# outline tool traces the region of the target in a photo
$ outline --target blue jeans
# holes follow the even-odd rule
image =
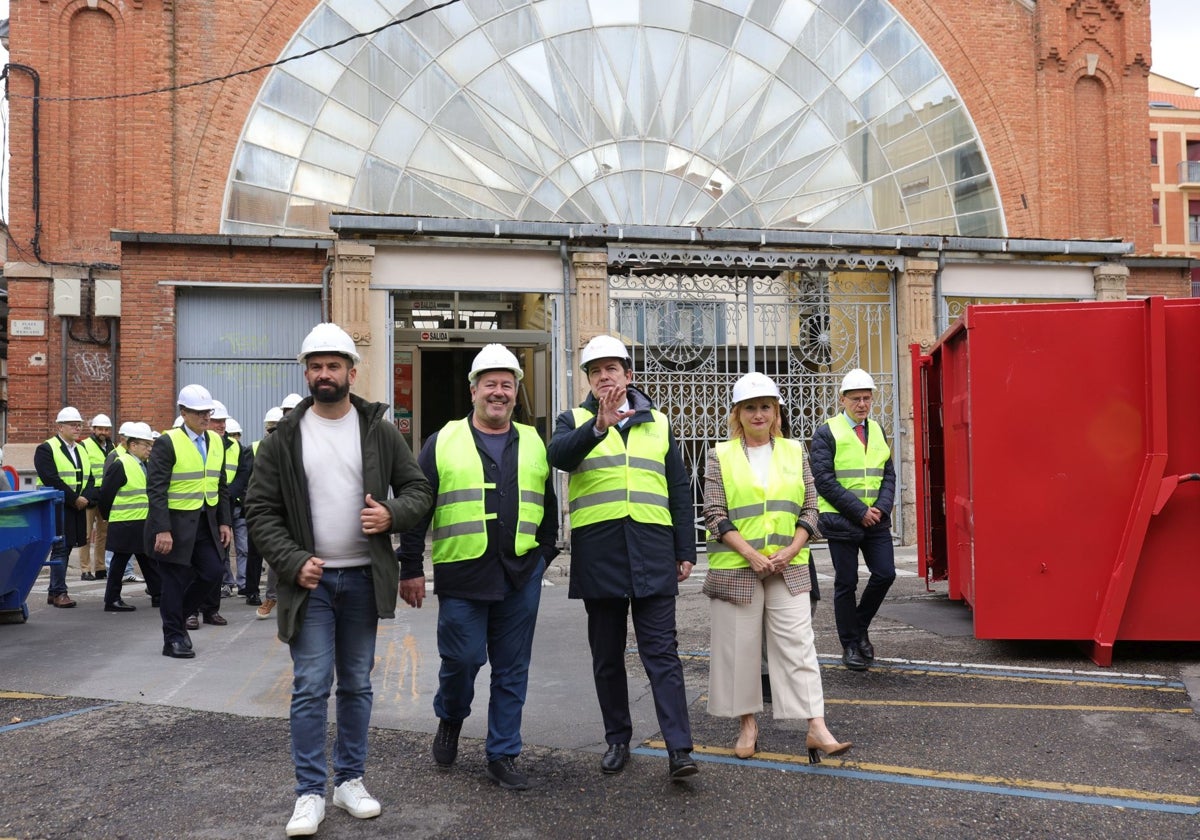
[[[48,595],[52,596],[60,594],[67,594],[66,573],[69,559],[72,548],[64,538],[52,548],[48,562],[53,563],[60,561],[55,565],[49,565],[49,574]]]
[[[894,552],[890,530],[886,528],[866,529],[861,541],[830,539],[828,543],[831,560],[835,570],[834,599],[835,620],[840,641],[844,647],[858,642],[862,634],[866,632],[895,578]],[[870,577],[861,597],[856,604],[856,596],[858,581],[858,558],[859,550],[870,573]]]
[[[326,569],[316,589],[310,592],[306,614],[290,647],[294,676],[290,715],[292,752],[297,782],[295,789],[297,796],[315,793],[324,797],[327,777],[326,738],[329,696],[336,668],[336,735],[333,759],[335,785],[363,776],[367,754],[368,730],[373,698],[370,676],[373,667],[378,619],[371,569],[367,566],[341,569]]]
[[[538,568],[521,589],[509,587],[503,601],[487,601],[439,596],[438,643],[441,665],[439,673],[439,688],[434,700],[434,712],[440,720],[462,721],[470,714],[476,676],[485,662],[491,662],[491,677],[486,754],[488,762],[519,755],[522,748],[520,729],[527,689],[532,643],[540,600],[544,563],[540,562]]]

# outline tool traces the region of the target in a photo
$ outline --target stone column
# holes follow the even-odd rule
[[[361,358],[353,391],[364,397],[377,400],[382,399],[372,386],[372,369],[381,363],[371,356],[373,351],[370,297],[369,291],[375,250],[373,246],[354,241],[335,241],[332,251],[333,266],[330,281],[330,318],[348,333],[357,344]],[[382,370],[379,377],[381,388],[386,388],[391,376]]]
[[[578,362],[579,350],[595,336],[609,333],[608,268],[606,251],[589,252],[574,252],[571,257],[575,288],[574,293],[575,333],[577,344],[573,358]],[[568,404],[574,405],[583,400],[588,390],[587,377],[574,376],[575,392]]]
[[[904,528],[903,543],[911,546],[917,541],[916,524],[915,470],[913,414],[913,386],[909,345],[918,344],[925,353],[935,341],[936,305],[934,281],[938,266],[936,261],[908,259],[897,283],[898,368],[895,379],[899,393],[898,407],[901,440],[893,442],[893,459],[901,489],[899,501]]]
[[[1102,301],[1127,300],[1127,285],[1130,272],[1128,267],[1120,264],[1112,263],[1106,263],[1094,268],[1094,278],[1095,300]]]

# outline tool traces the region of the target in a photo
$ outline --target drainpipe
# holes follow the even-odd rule
[[[322,272],[321,281],[321,320],[328,323],[331,320],[330,315],[330,284],[332,268],[332,263],[328,261]]]
[[[117,385],[119,378],[119,318],[109,318],[110,351],[111,363],[110,394],[110,419],[118,417],[119,413],[117,406]]]
[[[555,406],[556,417],[558,411],[571,404],[574,398],[573,381],[574,383],[575,358],[572,328],[570,282],[570,266],[566,240],[560,240],[560,257],[562,262],[563,282],[563,333],[564,355],[567,363],[565,372],[566,384],[566,398],[560,404]]]

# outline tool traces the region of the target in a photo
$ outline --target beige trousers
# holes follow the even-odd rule
[[[751,604],[737,605],[717,599],[710,599],[711,642],[708,713],[720,717],[734,717],[762,711],[761,657],[764,635],[772,693],[772,711],[775,719],[809,719],[824,716],[823,691],[812,626],[808,593],[792,596],[780,575],[773,575],[755,585]]]
[[[92,572],[105,569],[104,559],[105,555],[107,528],[107,521],[100,513],[98,508],[86,508],[86,526],[88,537],[87,542],[79,548],[80,572]]]

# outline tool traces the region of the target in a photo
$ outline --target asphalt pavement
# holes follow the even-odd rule
[[[330,805],[318,838],[388,838],[791,837],[1065,837],[1200,838],[1200,729],[1195,698],[1200,690],[1200,644],[1118,644],[1113,668],[1097,668],[1073,642],[984,642],[973,637],[969,609],[925,588],[911,549],[898,552],[899,577],[871,631],[879,659],[866,674],[843,669],[828,598],[833,591],[827,552],[817,550],[824,594],[816,620],[829,726],[838,737],[855,741],[849,754],[810,766],[804,753],[804,723],[760,717],[760,753],[747,762],[731,756],[738,723],[707,715],[708,603],[700,591],[704,567],[682,586],[678,607],[679,635],[701,773],[684,783],[670,783],[650,695],[631,634],[628,659],[634,722],[634,757],[624,773],[606,777],[598,771],[604,735],[593,691],[582,604],[567,598],[566,557],[554,563],[543,589],[524,723],[522,763],[536,784],[529,792],[503,792],[484,776],[487,671],[480,675],[458,762],[451,770],[437,770],[429,755],[437,675],[436,598],[380,624],[367,787],[384,805],[380,818],[361,822]],[[45,578],[34,587],[27,624],[0,626],[0,747],[3,751],[0,838],[280,838],[294,802],[287,719],[291,671],[287,648],[275,639],[275,622],[254,620],[254,609],[234,597],[221,605],[229,626],[193,630],[196,660],[163,658],[159,619],[139,584],[126,584],[126,600],[139,608],[129,615],[102,612],[103,582],[80,582],[74,568],[68,582],[78,607],[64,611],[45,605]]]

